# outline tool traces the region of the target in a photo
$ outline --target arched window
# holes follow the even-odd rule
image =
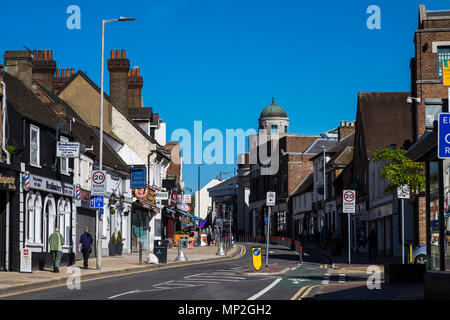
[[[70,219],[71,207],[71,203],[69,199],[66,199],[65,203],[64,218],[64,234],[63,234],[65,241],[65,245],[69,245],[70,243],[70,238],[69,240],[70,234]]]
[[[35,197],[34,193],[30,191],[27,195],[26,200],[26,215],[25,219],[26,227],[25,225],[27,243],[28,242],[32,242],[34,238],[34,201]]]
[[[42,199],[40,194],[36,193],[35,197],[34,206],[34,235],[33,242],[41,244],[42,242]]]
[[[54,198],[50,193],[45,199],[44,203],[43,226],[43,235],[44,243],[46,244],[45,248],[47,248],[46,251],[49,252],[48,237],[53,233],[55,228],[56,214],[56,206]]]

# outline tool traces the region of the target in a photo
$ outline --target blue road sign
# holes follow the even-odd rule
[[[450,158],[450,113],[439,113],[438,130],[438,158],[443,159]]]
[[[134,189],[141,189],[146,187],[146,169],[145,167],[143,168],[132,168],[131,171],[131,188]]]
[[[256,256],[260,255],[261,252],[259,248],[254,248],[253,250],[253,254]]]
[[[93,208],[103,208],[104,204],[104,197],[102,196],[93,196],[92,198],[91,196],[90,207]]]
[[[104,209],[102,208],[99,209],[99,214],[104,214]]]

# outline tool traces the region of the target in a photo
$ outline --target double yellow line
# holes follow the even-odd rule
[[[309,285],[301,288],[300,289],[290,300],[301,300],[308,296],[312,290],[313,289],[320,286],[321,285]]]

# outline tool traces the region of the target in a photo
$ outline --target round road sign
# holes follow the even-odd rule
[[[106,178],[106,175],[101,171],[94,171],[92,175],[92,180],[95,184],[99,185],[104,183]]]
[[[355,198],[355,193],[352,191],[348,191],[344,193],[344,200],[347,202],[353,202]]]

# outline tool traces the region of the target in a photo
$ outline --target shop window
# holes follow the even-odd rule
[[[438,79],[442,79],[443,75],[443,61],[448,60],[450,60],[450,46],[445,46],[447,47],[438,47],[437,50],[437,70],[438,74],[437,75]]]
[[[426,125],[426,129],[431,130],[433,130],[433,125],[435,123],[433,122],[438,120],[438,114],[442,112],[442,105],[438,104],[434,105],[428,105],[428,103],[425,107]]]

